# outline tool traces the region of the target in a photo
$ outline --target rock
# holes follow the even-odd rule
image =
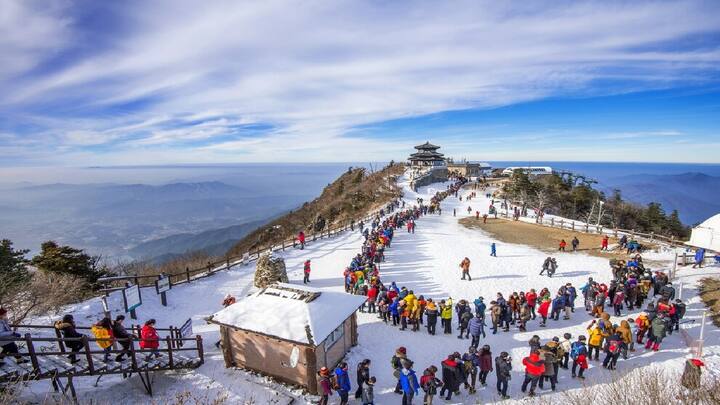
[[[264,254],[257,260],[254,281],[254,285],[259,288],[264,288],[277,282],[282,282],[286,283],[289,281],[286,270],[284,259],[268,254]]]

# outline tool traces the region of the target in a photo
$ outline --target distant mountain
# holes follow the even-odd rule
[[[609,192],[614,188],[620,189],[624,199],[643,204],[654,202],[660,203],[667,212],[677,209],[683,222],[690,225],[700,222],[720,212],[720,177],[712,176],[695,172],[682,173],[684,174],[666,175],[638,175],[615,177],[605,182],[604,191]]]
[[[178,234],[142,243],[128,250],[128,254],[136,259],[145,260],[157,263],[162,263],[189,252],[201,251],[214,256],[222,256],[237,242],[254,230],[270,221],[269,219],[255,221],[223,228],[210,230],[198,233],[188,233]]]

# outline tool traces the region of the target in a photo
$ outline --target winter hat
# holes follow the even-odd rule
[[[400,353],[405,354],[406,354],[406,348],[401,346],[402,347],[399,347],[397,351]]]
[[[571,339],[572,335],[570,333],[566,333],[562,336],[566,339]]]
[[[559,342],[559,337],[556,336],[552,338],[552,341],[555,342]]]
[[[319,372],[319,374],[323,376],[327,376],[329,375],[329,371],[327,367],[322,367]]]
[[[503,358],[503,359],[508,357],[510,355],[506,352],[504,351],[500,353],[500,357]]]
[[[578,338],[578,340],[583,341],[587,340],[585,339],[587,338],[583,335],[580,335]]]

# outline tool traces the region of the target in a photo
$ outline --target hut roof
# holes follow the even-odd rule
[[[427,140],[426,143],[419,145],[418,145],[413,148],[420,150],[435,150],[440,148],[441,147],[436,145],[430,144]]]
[[[366,301],[366,297],[339,292],[321,290],[301,285],[279,283],[268,287],[212,315],[208,320],[216,323],[300,343],[319,345],[340,325]]]

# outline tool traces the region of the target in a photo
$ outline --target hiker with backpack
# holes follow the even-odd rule
[[[391,365],[393,369],[393,375],[397,380],[396,388],[394,392],[398,394],[402,394],[402,389],[400,381],[400,373],[403,367],[402,362],[403,360],[407,360],[407,352],[406,348],[401,346],[396,350],[395,354],[391,359]]]
[[[614,370],[616,367],[616,363],[621,353],[622,347],[624,343],[617,331],[606,339],[605,346],[604,350],[606,354],[605,358],[602,363],[603,367],[610,370]],[[613,325],[616,330],[618,325]]]
[[[437,367],[432,365],[423,372],[423,376],[421,377],[420,384],[425,393],[424,395],[423,402],[424,405],[432,405],[434,396],[438,394],[438,387],[443,386],[443,382],[436,377]]]
[[[572,378],[577,378],[583,379],[586,377],[583,376],[584,370],[588,368],[588,351],[585,342],[586,339],[584,335],[579,335],[577,342],[572,343],[571,347],[570,356],[573,360],[572,371]],[[579,371],[575,372],[579,367]]]
[[[463,354],[462,359],[462,365],[464,372],[465,378],[463,382],[466,390],[471,394],[475,393],[475,388],[478,372],[478,368],[480,365],[480,359],[474,347],[470,347],[467,353]],[[468,377],[471,380],[468,383]]]
[[[370,369],[371,359],[365,359],[359,363],[358,363],[356,376],[356,380],[358,387],[355,393],[355,398],[358,399],[362,398],[363,392],[363,384],[370,380]]]

